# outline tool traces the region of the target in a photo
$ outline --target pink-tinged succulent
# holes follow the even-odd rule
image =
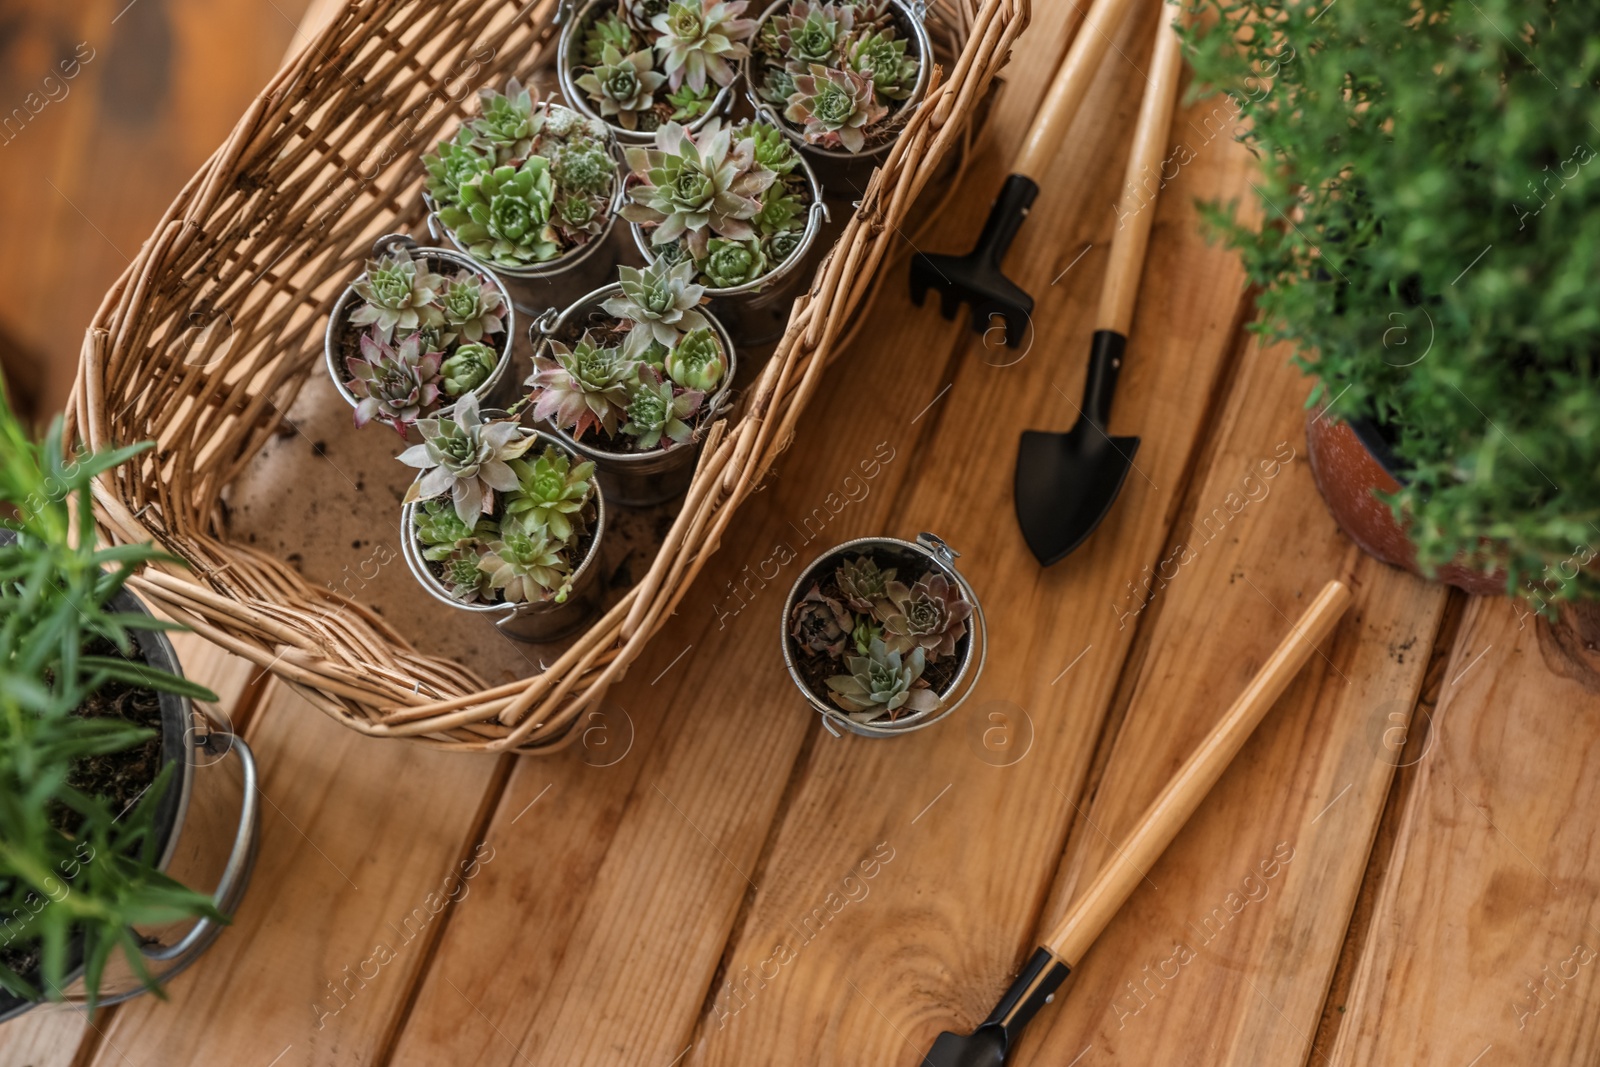
[[[621,348],[597,346],[586,332],[573,349],[553,339],[549,343],[549,355],[536,355],[534,361],[534,372],[526,382],[532,389],[534,420],[547,420],[578,438],[593,428],[602,429],[607,436],[614,436],[630,401],[631,392],[638,379],[640,364],[625,354]]]
[[[803,69],[811,64],[826,66],[841,66],[852,34],[855,13],[852,5],[827,3],[811,4],[803,0],[794,0],[786,12],[775,14],[769,21],[777,51],[785,60]]]
[[[778,177],[776,173],[757,163],[755,139],[747,136],[735,141],[732,130],[723,127],[720,119],[712,119],[695,135],[678,123],[668,122],[657,131],[655,149],[629,148],[626,155],[631,172],[630,201],[622,211],[623,217],[649,229],[653,245],[665,245],[686,236],[691,255],[702,259],[712,235],[745,241],[757,236],[750,221],[762,208],[762,196]]]
[[[851,70],[827,68],[814,64],[809,67],[809,73],[795,76],[795,93],[784,113],[785,119],[804,126],[803,135],[807,142],[826,148],[843,148],[850,153],[859,153],[865,146],[865,128],[887,116],[888,108],[878,101],[872,77]]]
[[[409,448],[397,457],[401,462],[424,471],[404,496],[404,503],[430,499],[450,493],[459,520],[474,526],[479,516],[493,513],[495,491],[510,492],[519,488],[519,480],[508,462],[521,456],[536,440],[531,434],[524,435],[515,420],[482,421],[477,395],[470,393],[457,402],[452,417],[418,420],[424,443]]]
[[[920,646],[913,648],[908,656],[889,649],[883,640],[873,640],[866,654],[857,656],[845,655],[844,664],[849,673],[828,678],[826,683],[835,702],[855,721],[865,723],[886,717],[893,722],[907,709],[915,712],[932,711],[940,705],[940,698],[922,678],[926,665],[926,654]]]
[[[854,626],[853,616],[836,600],[821,593],[819,586],[815,584],[792,609],[790,635],[805,652],[837,658],[842,654]]]
[[[424,412],[436,404],[439,397],[442,353],[421,351],[422,335],[412,334],[393,346],[378,338],[375,331],[360,338],[361,357],[348,357],[346,367],[350,377],[345,385],[357,400],[354,412],[355,425],[361,428],[374,419],[389,423],[403,438]]]
[[[705,89],[708,78],[721,87],[733,82],[736,72],[730,61],[747,58],[751,52],[746,42],[755,32],[756,22],[739,17],[748,6],[745,0],[673,0],[664,12],[652,18],[652,28],[660,34],[655,47],[673,90],[685,84],[695,91]]]
[[[845,559],[835,571],[835,582],[845,603],[855,612],[875,613],[875,607],[887,600],[887,584],[895,578],[896,568],[880,569],[868,555]]]
[[[408,250],[396,249],[392,253],[368,262],[365,273],[351,287],[364,301],[350,316],[350,324],[357,326],[374,326],[374,332],[381,340],[389,341],[398,330],[401,335],[443,323],[443,315],[436,304],[447,283],[445,278],[428,270],[425,261],[414,260]]]
[[[888,581],[885,589],[887,600],[878,604],[875,614],[883,622],[885,643],[893,650],[904,652],[916,648],[924,649],[931,660],[954,654],[956,642],[966,633],[966,621],[973,611],[959,589],[951,584],[943,574],[935,571],[925,575],[909,588],[902,582]]]

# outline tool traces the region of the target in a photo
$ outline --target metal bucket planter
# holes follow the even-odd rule
[[[573,71],[580,43],[578,39],[586,26],[590,24],[601,6],[615,8],[615,0],[562,0],[556,21],[562,26],[557,49],[557,73],[561,95],[571,107],[588,117],[604,123],[621,144],[648,145],[654,142],[654,131],[630,130],[599,115],[593,108],[583,90],[577,86]],[[692,132],[696,132],[714,117],[726,117],[731,110],[735,100],[736,79],[727,86],[723,86],[713,97],[706,113],[685,126]]]
[[[726,404],[738,365],[736,346],[715,311],[703,312],[722,346],[728,364],[720,387],[704,400],[693,439],[685,443],[638,453],[612,451],[598,446],[588,438],[580,442],[564,430],[551,428],[565,446],[595,462],[598,482],[614,506],[645,507],[666,502],[683,493],[692,481],[704,429],[714,422]],[[614,284],[595,290],[557,314],[553,308],[529,327],[536,353],[552,338],[567,343],[574,342],[583,334],[586,312],[599,311],[601,302],[621,293],[621,285]]]
[[[919,63],[918,75],[910,96],[899,104],[891,123],[896,133],[882,144],[859,153],[827,149],[805,142],[801,132],[781,117],[781,111],[756,93],[755,54],[741,61],[741,77],[745,83],[747,100],[761,118],[784,132],[814,168],[826,194],[837,200],[854,201],[864,196],[873,170],[884,162],[898,138],[898,133],[921,103],[930,83],[933,58],[932,44],[917,10],[922,4],[913,5],[905,0],[891,0],[891,8],[897,16],[896,23],[914,45]],[[774,14],[790,6],[792,0],[777,0],[760,15],[754,40],[759,38],[765,25]]]
[[[444,262],[456,270],[467,269],[490,279],[499,291],[505,306],[504,329],[499,344],[499,360],[487,379],[471,392],[478,397],[481,407],[502,407],[511,400],[517,379],[511,370],[516,333],[516,322],[511,295],[500,278],[481,264],[463,253],[435,247],[419,247],[415,240],[404,234],[390,234],[380,238],[373,244],[372,257],[376,259],[400,247],[435,263]],[[325,366],[336,389],[351,407],[355,408],[358,401],[345,384],[346,370],[341,362],[340,341],[346,330],[353,329],[346,320],[353,307],[361,299],[352,285],[345,288],[334,305],[325,330]],[[428,413],[429,417],[446,416],[454,409],[453,400]]]
[[[770,355],[786,330],[793,301],[810,285],[815,256],[823,251],[815,242],[830,214],[823,200],[823,188],[803,155],[799,160],[812,196],[799,246],[779,266],[757,279],[739,286],[723,288],[707,287],[706,294],[710,299],[709,309],[723,325],[745,356],[747,372],[754,370]],[[640,224],[630,223],[634,242],[647,261],[652,262],[657,258],[648,235]]]
[[[403,557],[416,580],[433,597],[459,610],[492,620],[497,629],[508,637],[533,643],[554,641],[569,635],[584,626],[601,609],[604,591],[599,582],[601,550],[605,528],[605,493],[602,485],[596,484],[594,497],[595,517],[591,542],[586,555],[574,570],[571,588],[564,602],[518,603],[467,603],[450,595],[423,558],[415,537],[415,516],[419,503],[409,503],[402,506],[400,537]],[[536,438],[538,445],[553,445],[577,459],[581,458],[568,442],[545,432],[522,428],[522,434]]]
[[[812,709],[821,714],[824,727],[837,738],[840,729],[865,737],[880,738],[897,736],[927,727],[950,715],[975,689],[987,656],[986,618],[974,590],[953,564],[959,555],[934,534],[923,532],[915,543],[888,537],[859,538],[838,545],[813,561],[800,573],[783,604],[780,637],[786,667],[791,678]],[[932,710],[907,714],[891,722],[861,723],[850,718],[823,693],[813,692],[798,669],[794,641],[790,634],[790,621],[794,607],[811,583],[845,556],[871,553],[890,557],[904,570],[936,570],[959,589],[972,608],[967,634],[957,642],[956,655],[961,659],[954,675],[939,692],[941,703]]]
[[[604,228],[583,245],[549,261],[524,267],[510,267],[478,260],[439,219],[434,200],[424,191],[428,229],[434,240],[445,240],[479,269],[493,274],[510,293],[514,307],[525,314],[532,315],[542,308],[565,303],[605,282],[623,255],[630,254],[617,227],[620,209],[625,202],[624,175],[621,150],[616,137],[612,136],[606,146],[617,168],[610,213]],[[579,109],[578,113],[593,118],[587,111]]]
[[[256,767],[247,743],[197,710],[187,698],[162,691],[160,695],[162,761],[175,765],[166,794],[158,807],[155,828],[160,870],[188,886],[214,885],[213,903],[224,916],[234,914],[249,882],[260,836]],[[144,963],[159,983],[164,984],[195,961],[220,934],[220,923],[203,918],[135,929]],[[136,996],[145,989],[119,951],[111,953],[99,985],[97,1004],[106,1005]],[[163,632],[138,630],[135,635],[139,654],[150,666],[176,674],[181,673],[174,650]],[[0,1023],[24,1013],[37,1005],[0,990]],[[81,1005],[88,999],[79,965],[62,991],[67,1002]],[[125,590],[112,601],[117,612],[149,613],[135,594]],[[75,945],[68,949],[81,962],[81,949]]]

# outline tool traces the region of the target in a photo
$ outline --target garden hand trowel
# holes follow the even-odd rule
[[[1084,542],[1103,520],[1119,494],[1141,441],[1136,436],[1110,437],[1107,427],[1155,212],[1156,190],[1148,185],[1151,175],[1158,178],[1180,79],[1181,65],[1180,43],[1172,26],[1181,9],[1175,1],[1166,3],[1158,30],[1149,82],[1143,98],[1117,212],[1118,230],[1114,235],[1093,338],[1081,411],[1073,428],[1065,433],[1025,430],[1021,439],[1014,482],[1015,509],[1026,543],[1043,566],[1056,563]]]
[[[1075,901],[1054,932],[1036,952],[988,1018],[972,1034],[941,1033],[919,1067],[997,1067],[1004,1063],[1021,1030],[1050,999],[1067,975],[1155,863],[1322,640],[1327,637],[1348,606],[1352,595],[1343,583],[1330,581],[1217,724],[1146,811],[1113,860]]]

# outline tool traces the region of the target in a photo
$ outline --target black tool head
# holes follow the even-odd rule
[[[1071,431],[1064,433],[1025,431],[1021,438],[1014,485],[1015,508],[1027,544],[1043,566],[1055,563],[1081,545],[1103,520],[1120,492],[1140,443],[1139,437],[1109,437],[1101,426],[1087,418],[1081,418]]]
[[[912,299],[918,306],[922,305],[929,289],[939,290],[941,314],[947,319],[954,319],[961,302],[972,307],[971,327],[978,334],[987,333],[995,316],[1001,317],[1005,325],[1005,340],[1010,347],[1017,347],[1022,343],[1034,304],[1032,297],[1004,275],[988,255],[976,251],[964,256],[918,253],[912,259],[910,273]]]
[[[1007,1043],[1003,1029],[995,1025],[983,1025],[970,1035],[962,1035],[947,1031],[940,1033],[931,1050],[924,1058],[920,1067],[998,1067],[1005,1062]]]

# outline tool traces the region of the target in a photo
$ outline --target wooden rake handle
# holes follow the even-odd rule
[[[1144,813],[1133,832],[1044,943],[1044,947],[1062,962],[1074,967],[1206,796],[1264,716],[1343,615],[1352,598],[1348,588],[1336,580],[1325,585],[1296,624],[1216,726]]]
[[[1166,0],[1151,59],[1148,83],[1142,100],[1123,184],[1116,207],[1117,220],[1095,328],[1128,335],[1155,213],[1157,194],[1163,182],[1162,164],[1180,82],[1182,65],[1181,44],[1173,25],[1181,16],[1181,5],[1175,0]]]

